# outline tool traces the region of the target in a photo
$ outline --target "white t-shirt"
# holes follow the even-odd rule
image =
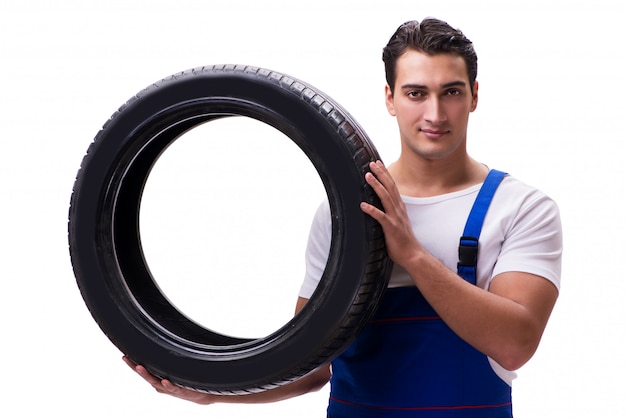
[[[556,203],[543,193],[510,176],[506,176],[497,190],[486,216],[480,238],[477,271],[477,286],[486,290],[495,276],[504,272],[517,271],[534,274],[545,278],[560,289],[562,241],[562,234],[559,211]],[[402,196],[417,239],[429,252],[451,270],[456,272],[458,257],[458,245],[469,213],[482,183],[463,190],[443,195],[424,198]],[[320,206],[313,220],[306,252],[306,272],[299,296],[307,299],[311,297],[324,271],[331,243],[331,221],[329,204],[326,200]],[[413,281],[405,270],[394,264],[389,287],[414,286]],[[494,371],[510,385],[516,373],[505,370],[490,359]]]

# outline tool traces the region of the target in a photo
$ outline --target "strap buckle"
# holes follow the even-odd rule
[[[469,236],[462,236],[460,239],[459,249],[458,250],[459,257],[458,266],[477,267],[478,249],[478,238],[473,237]]]

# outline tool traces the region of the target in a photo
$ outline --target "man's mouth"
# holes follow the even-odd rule
[[[434,129],[422,128],[421,131],[427,138],[432,139],[439,139],[448,133],[450,131],[446,130]]]

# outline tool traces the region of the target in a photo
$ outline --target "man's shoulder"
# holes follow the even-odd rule
[[[508,174],[503,180],[498,190],[499,194],[516,200],[537,199],[552,201],[550,197],[539,188],[528,184],[524,182],[512,175]]]
[[[494,197],[493,203],[494,211],[499,216],[518,220],[530,216],[530,218],[537,216],[555,218],[559,218],[559,208],[557,204],[553,199],[540,189],[524,182],[511,175],[507,175],[502,182]]]

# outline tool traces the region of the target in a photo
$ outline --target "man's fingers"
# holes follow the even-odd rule
[[[376,173],[370,172],[365,173],[365,179],[368,185],[371,187],[381,200],[384,203],[389,200],[390,195],[385,185],[381,180]]]
[[[138,365],[135,369],[137,373],[147,381],[153,386],[158,387],[156,386],[161,386],[161,380],[150,373],[148,371],[144,366]]]
[[[206,394],[189,389],[184,388],[177,385],[167,379],[161,379],[151,374],[144,366],[138,365],[124,355],[123,361],[145,380],[159,393],[171,395],[176,397],[194,402],[205,404],[213,403],[210,397]]]
[[[135,369],[137,365],[131,360],[128,357],[124,356],[123,355],[123,360],[131,369],[135,370]]]
[[[403,206],[401,200],[397,187],[394,180],[389,172],[382,162],[380,160],[370,163],[371,172],[365,173],[365,181],[370,185],[381,201],[384,211],[379,211],[372,214],[373,208],[368,207],[363,211],[381,222],[379,218],[383,217],[387,214],[394,213],[398,208]]]
[[[360,205],[361,210],[366,214],[370,216],[377,221],[380,222],[382,221],[385,215],[381,210],[374,206],[366,202],[362,202]]]
[[[145,380],[157,389],[162,386],[162,381],[158,378],[151,374],[144,366],[138,365],[128,358],[129,357],[124,356],[123,361],[132,369],[138,374]]]
[[[382,185],[386,188],[395,188],[395,183],[389,172],[383,163],[379,159],[375,162],[370,162],[370,167],[369,165],[371,171]]]

